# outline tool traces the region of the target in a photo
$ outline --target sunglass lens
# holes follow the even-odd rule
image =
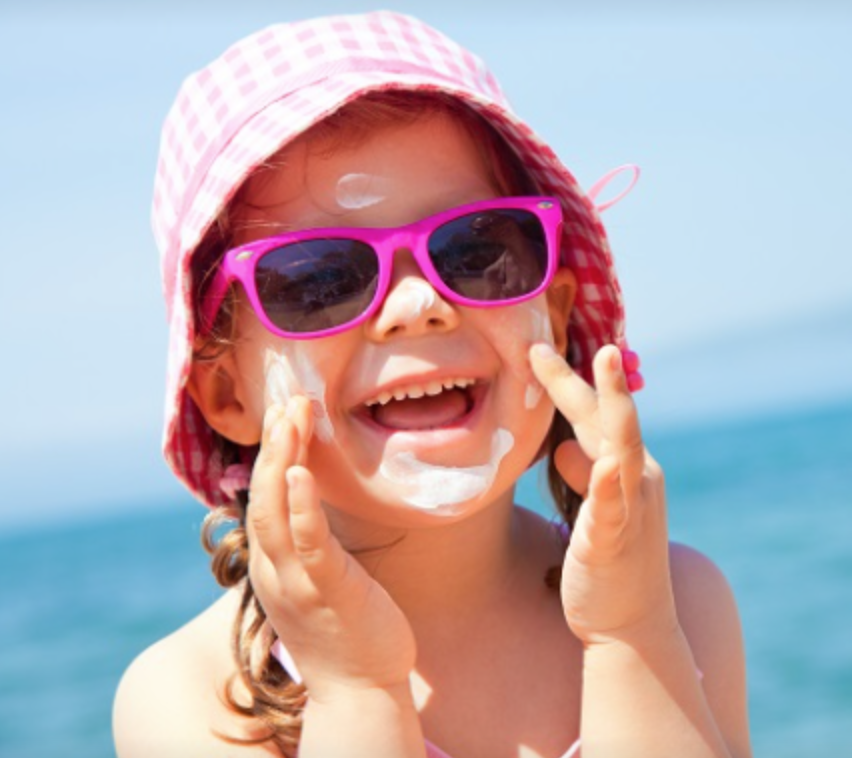
[[[365,243],[342,239],[317,239],[283,246],[265,253],[258,262],[255,271],[256,288],[265,313],[271,322],[284,331],[295,333],[317,332],[340,326],[353,321],[367,309],[372,301],[378,284],[379,266],[375,251]]]
[[[429,239],[429,255],[438,275],[451,290],[468,299],[480,301],[503,301],[523,296],[535,290],[544,280],[547,269],[547,244],[545,232],[539,219],[531,212],[518,209],[493,209],[467,215],[453,220],[435,230]]]

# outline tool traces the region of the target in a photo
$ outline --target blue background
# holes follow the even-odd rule
[[[415,0],[391,4],[431,22],[487,59],[517,109],[552,145],[586,188],[613,166],[632,161],[644,169],[632,195],[605,214],[626,297],[629,340],[642,356],[648,387],[638,397],[648,439],[671,481],[673,532],[710,553],[728,573],[742,604],[751,668],[752,709],[758,755],[852,755],[852,652],[840,631],[852,627],[849,492],[852,384],[852,97],[852,7],[839,2],[587,3]],[[167,335],[148,214],[160,125],[182,79],[239,37],[269,23],[326,12],[368,9],[361,3],[317,2],[52,3],[39,0],[0,10],[0,191],[3,225],[0,451],[0,537],[3,574],[0,673],[0,754],[13,756],[108,755],[109,703],[118,676],[133,654],[199,609],[215,592],[196,539],[202,512],[174,482],[158,455]],[[522,489],[535,507],[542,507],[530,479]]]

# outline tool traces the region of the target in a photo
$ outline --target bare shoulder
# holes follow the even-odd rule
[[[698,643],[705,637],[723,633],[727,635],[739,634],[739,618],[734,595],[729,583],[720,568],[707,556],[694,548],[678,543],[670,543],[670,561],[673,586],[680,622],[691,641],[694,636]]]
[[[276,754],[263,747],[243,748],[223,741],[215,732],[241,737],[251,736],[245,726],[223,706],[221,697],[228,679],[234,668],[230,651],[230,632],[239,599],[234,591],[227,593],[187,624],[142,652],[133,662],[123,676],[116,695],[113,714],[113,727],[117,753],[120,758],[134,758],[153,755],[168,756],[204,754],[213,758],[217,756],[267,756]]]
[[[743,756],[750,755],[748,731],[745,653],[740,618],[734,594],[728,581],[718,566],[701,551],[673,542],[670,547],[670,561],[673,586],[680,624],[688,640],[702,678],[703,689],[719,726],[731,743],[732,755]]]

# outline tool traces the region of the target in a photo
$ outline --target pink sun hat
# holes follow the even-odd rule
[[[328,17],[271,26],[232,45],[223,55],[185,80],[163,126],[154,191],[152,222],[158,248],[170,330],[163,449],[167,462],[189,490],[209,507],[233,502],[216,438],[186,390],[197,326],[194,322],[190,260],[205,233],[255,167],[341,106],[371,91],[392,89],[437,92],[455,97],[483,116],[516,152],[543,194],[559,198],[565,215],[563,249],[580,284],[569,328],[572,365],[590,380],[592,357],[601,346],[611,342],[626,350],[622,295],[598,209],[549,147],[512,110],[493,75],[478,58],[436,30],[409,16],[384,11],[358,15]]]

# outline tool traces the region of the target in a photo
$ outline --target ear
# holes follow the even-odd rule
[[[242,383],[237,368],[233,351],[229,350],[212,361],[193,361],[186,389],[208,423],[214,430],[227,439],[238,444],[248,446],[258,444],[262,430],[250,411],[242,391]]]
[[[576,277],[572,270],[567,268],[560,268],[556,273],[547,291],[547,304],[553,332],[555,349],[561,355],[566,355],[568,344],[568,335],[567,330],[571,312],[574,304],[578,286]]]

